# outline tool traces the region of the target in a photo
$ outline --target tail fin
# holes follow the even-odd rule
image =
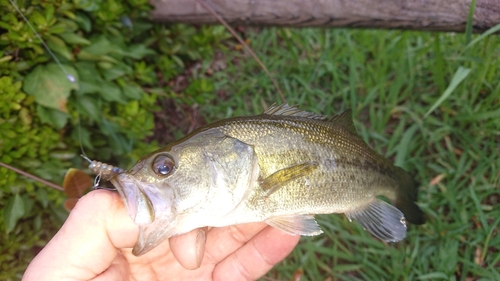
[[[418,184],[411,175],[400,167],[395,167],[396,177],[398,178],[399,188],[397,193],[397,197],[395,202],[395,206],[403,213],[405,217],[410,223],[415,224],[425,224],[425,216],[423,212],[415,202],[418,196]]]

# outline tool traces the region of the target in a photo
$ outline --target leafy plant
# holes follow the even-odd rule
[[[152,134],[155,120],[153,112],[159,110],[158,99],[166,97],[193,103],[212,89],[209,81],[197,82],[204,77],[185,76],[190,83],[194,83],[185,94],[182,89],[172,89],[169,81],[185,72],[185,66],[212,55],[216,46],[229,35],[218,27],[196,28],[184,25],[166,26],[151,22],[149,14],[151,8],[145,0],[113,1],[80,0],[69,2],[59,0],[37,1],[16,1],[19,8],[50,48],[50,52],[45,49],[41,41],[8,0],[0,0],[0,45],[0,161],[60,184],[68,167],[84,167],[86,163],[78,155],[82,149],[90,158],[127,167],[136,159],[157,147],[157,142],[146,143],[144,139]],[[64,195],[0,167],[0,230],[3,244],[0,256],[0,279],[19,279],[20,275],[39,247],[44,245],[68,214],[62,207]]]

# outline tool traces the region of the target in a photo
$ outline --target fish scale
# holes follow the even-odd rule
[[[371,149],[356,133],[349,110],[331,119],[284,104],[272,107],[261,115],[225,119],[198,129],[181,139],[143,157],[131,170],[116,176],[111,180],[122,197],[132,218],[137,218],[141,235],[132,253],[138,255],[146,253],[167,238],[204,226],[218,227],[236,224],[263,221],[276,228],[293,235],[316,235],[322,232],[313,214],[343,213],[351,220],[355,220],[376,237],[389,242],[399,241],[406,236],[406,220],[412,223],[420,224],[424,222],[423,213],[416,204],[417,184],[407,172],[393,165],[386,159]],[[389,199],[394,206],[378,198],[380,195]]]
[[[359,198],[358,194],[351,192],[342,187],[342,182],[352,184],[353,180],[349,178],[354,177],[354,182],[368,184],[363,181],[365,177],[355,177],[360,170],[370,170],[358,162],[341,155],[352,155],[352,152],[363,152],[359,146],[353,145],[347,141],[347,131],[315,120],[303,124],[294,122],[285,122],[281,123],[269,122],[265,119],[254,119],[242,126],[240,122],[232,122],[222,126],[222,130],[227,136],[236,137],[253,146],[259,156],[261,171],[262,176],[266,176],[277,170],[285,168],[308,160],[313,161],[318,159],[332,159],[337,165],[331,170],[325,165],[323,170],[319,170],[308,178],[313,180],[324,179],[327,173],[332,179],[328,181],[309,183],[315,187],[307,192],[314,192],[318,200],[332,193],[341,195],[345,198],[349,194],[353,194],[353,197]],[[289,210],[294,207],[295,202],[300,201],[301,197],[297,196],[288,200],[281,200],[281,197],[291,194],[300,194],[304,186],[299,182],[294,182],[282,187],[279,192],[267,199],[277,198],[274,203],[282,205],[278,202],[292,202],[282,207]],[[334,207],[329,200],[323,203],[323,201],[315,202],[316,207],[305,210],[298,208],[297,212],[303,211],[318,212],[317,208],[322,208],[326,213],[335,212]],[[281,149],[286,151],[281,154],[276,152],[277,146],[270,145],[265,135],[270,135],[278,144],[287,143],[286,147]],[[367,187],[368,193],[363,190],[363,194],[370,198],[378,191]],[[281,130],[290,130],[295,132],[298,137],[294,140],[295,136],[285,135]],[[296,150],[289,150],[290,146],[300,146],[307,153],[300,153]],[[391,198],[395,198],[394,192],[386,191],[381,194],[379,190],[379,195],[385,195]],[[387,185],[390,181],[386,181],[385,187],[396,189],[396,182]],[[307,147],[303,144],[304,140],[314,144],[315,148]],[[258,132],[268,132],[264,135],[256,133],[248,134],[247,131]],[[324,210],[325,205],[333,208],[329,210]],[[377,167],[375,163],[370,163],[372,167]],[[259,197],[257,190],[254,196]],[[321,146],[317,143],[328,144]],[[343,202],[348,203],[347,197]],[[331,134],[337,138],[330,138]],[[311,128],[307,131],[305,127]],[[306,154],[309,159],[305,159]],[[354,190],[362,190],[358,188]],[[267,204],[273,206],[274,204]]]

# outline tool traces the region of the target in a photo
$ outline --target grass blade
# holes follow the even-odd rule
[[[500,31],[500,23],[499,23],[486,31],[482,34],[473,40],[468,43],[464,50],[466,50],[474,46],[474,45],[488,36],[497,32]]]
[[[472,28],[474,17],[474,13],[476,4],[476,0],[472,0],[471,4],[470,5],[468,17],[466,25],[465,36],[465,45],[469,44],[470,40],[471,42],[472,34]]]
[[[460,66],[454,75],[449,85],[442,95],[432,106],[426,113],[423,118],[424,119],[431,113],[442,103],[449,97],[460,83],[467,77],[471,70],[472,69],[465,68],[461,66]]]
[[[415,124],[408,128],[404,133],[398,146],[396,155],[395,160],[395,165],[403,168],[407,168],[405,164],[405,159],[406,159],[409,152],[410,151],[411,151],[410,147],[410,143],[413,139],[414,141],[414,136],[418,128],[419,127]]]

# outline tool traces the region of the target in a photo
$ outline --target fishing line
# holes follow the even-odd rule
[[[82,144],[82,128],[79,107],[76,105],[76,114],[78,126],[77,125],[80,149],[82,154],[81,155],[85,160],[89,162],[89,169],[97,175],[94,181],[93,189],[117,190],[115,189],[99,186],[100,179],[104,178],[108,180],[113,176],[123,172],[123,169],[93,160],[91,160],[87,157]],[[65,75],[67,80],[72,83],[77,83],[76,78],[68,72],[46,43],[27,18],[18,7],[13,0],[9,0],[10,3],[23,19],[36,36],[53,59]],[[8,165],[0,162],[0,166],[10,169],[18,173],[43,183],[58,190],[65,190],[57,185]],[[79,104],[79,98],[76,94],[76,103]],[[111,170],[107,170],[110,166]]]
[[[74,84],[77,82],[75,77],[69,73],[66,69],[62,64],[39,34],[34,27],[27,18],[18,7],[13,0],[9,0],[11,4],[14,8],[20,15],[26,23],[34,33],[35,35],[40,41],[44,47],[60,68],[65,75],[68,81]],[[79,109],[77,111],[78,133],[81,152],[85,155],[81,140],[81,125],[79,113]],[[76,96],[77,102],[78,104],[78,96]]]
[[[79,98],[76,94],[76,100],[77,120],[78,126],[77,126],[79,142],[82,157],[89,163],[89,169],[97,175],[94,182],[94,189],[110,189],[108,188],[99,186],[101,177],[108,180],[112,177],[125,171],[120,168],[93,160],[91,160],[87,157],[82,144],[82,128],[80,114],[78,105],[79,103]],[[287,102],[280,88],[275,80],[271,75],[268,69],[248,45],[229,25],[225,20],[221,17],[203,0],[197,0],[197,2],[210,12],[219,22],[223,24],[245,49],[257,62],[268,76],[278,92],[283,102]],[[68,72],[43,39],[26,17],[18,7],[13,0],[8,0],[11,4],[31,29],[47,51],[64,73],[69,82],[73,83],[77,83],[76,78]],[[24,172],[20,174],[26,175],[26,173]],[[21,171],[17,169],[13,171]],[[49,184],[49,186],[55,187],[54,186]]]
[[[24,20],[30,28],[34,33],[35,35],[41,42],[44,47],[49,53],[59,66],[63,72],[66,76],[67,79],[72,83],[76,83],[76,79],[74,76],[67,72],[63,65],[61,63],[38,33],[25,16],[17,6],[14,2],[13,0],[9,0],[12,5]]]

